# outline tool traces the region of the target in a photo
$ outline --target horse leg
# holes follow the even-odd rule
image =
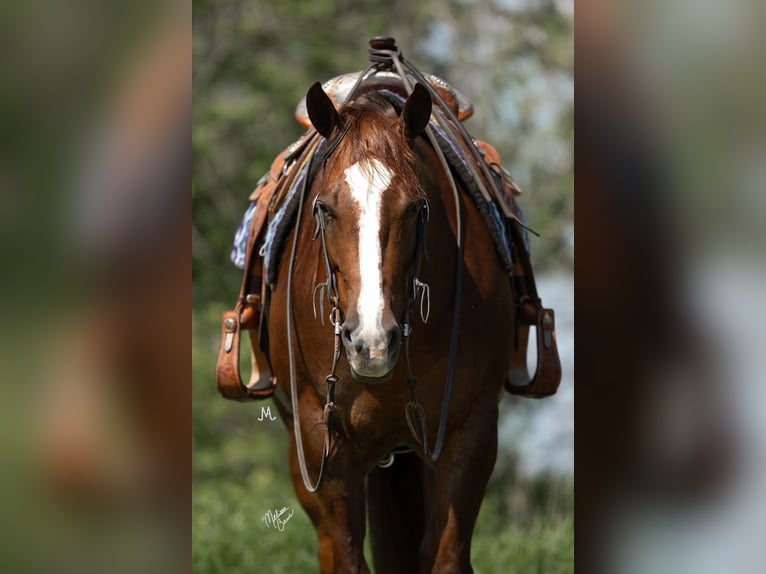
[[[417,572],[419,546],[422,538],[424,526],[423,463],[414,453],[396,454],[394,464],[387,468],[376,467],[367,477],[367,499],[370,519],[371,541],[375,570],[381,574]]]
[[[436,464],[435,513],[432,524],[438,527],[438,544],[431,574],[474,573],[470,561],[470,547],[473,530],[485,492],[486,486],[495,464],[497,451],[497,430],[498,408],[495,396],[477,405],[462,426],[452,432],[444,451]],[[427,535],[424,544],[429,540]]]
[[[364,477],[359,470],[360,465],[343,453],[349,453],[351,449],[342,445],[334,451],[326,478],[319,492],[313,494],[308,492],[303,483],[298,462],[294,434],[291,432],[290,451],[290,469],[297,498],[313,522],[318,538],[318,552],[321,574],[338,573],[369,574],[369,569],[363,554],[363,543],[365,532]],[[318,473],[319,467],[309,464],[310,473],[314,481]],[[309,460],[319,460],[319,454],[314,458],[308,450],[308,445],[304,442]]]

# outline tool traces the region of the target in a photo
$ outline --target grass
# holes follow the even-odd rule
[[[297,501],[288,472],[287,455],[287,432],[280,421],[258,421],[262,406],[273,406],[270,401],[259,403],[237,403],[221,399],[214,388],[213,373],[221,308],[210,307],[195,312],[193,318],[193,501],[192,549],[193,571],[197,574],[267,574],[317,572],[316,539],[313,527]],[[489,485],[476,528],[472,548],[472,560],[476,574],[565,574],[573,572],[573,487],[571,477],[519,477],[514,457],[500,458]],[[294,510],[294,514],[281,532],[262,521],[263,514],[286,506]]]

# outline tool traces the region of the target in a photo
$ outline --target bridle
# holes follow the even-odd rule
[[[417,380],[412,372],[409,345],[412,332],[412,312],[419,298],[421,319],[426,323],[430,312],[430,287],[418,278],[421,258],[427,258],[425,235],[429,212],[427,200],[419,215],[416,236],[415,258],[408,288],[405,316],[401,328],[410,400],[405,406],[405,414],[410,432],[430,461],[438,460],[444,445],[449,407],[455,372],[462,286],[463,256],[463,241],[460,194],[449,164],[439,146],[434,144],[433,148],[443,167],[450,184],[455,205],[456,227],[456,269],[452,320],[447,370],[436,441],[432,451],[428,445],[425,413],[417,399],[416,390]],[[326,271],[326,280],[315,287],[312,294],[312,307],[316,318],[316,296],[319,295],[321,320],[324,325],[324,294],[332,308],[329,317],[333,327],[334,346],[331,372],[325,379],[328,386],[323,413],[324,443],[319,475],[314,485],[308,473],[301,431],[293,338],[292,280],[301,219],[310,177],[306,175],[301,184],[298,209],[288,269],[286,305],[286,313],[291,400],[298,463],[305,488],[310,493],[317,492],[323,483],[330,454],[334,415],[340,408],[334,403],[335,385],[338,381],[336,371],[341,351],[342,313],[339,304],[337,281],[328,255],[326,237],[326,219],[315,198],[312,206],[316,227],[313,238],[321,237],[323,258]],[[457,121],[437,92],[431,88],[421,73],[405,60],[397,50],[376,50],[376,59],[360,76],[348,95],[346,101],[353,98],[366,75],[377,66],[394,64],[409,95],[414,87],[405,73],[403,66],[429,91],[432,97],[452,120]],[[348,123],[323,153],[323,167],[329,156],[348,131]],[[426,132],[432,142],[437,142],[431,126],[426,126]],[[440,124],[445,120],[434,113]],[[320,154],[316,150],[311,162]],[[309,165],[307,174],[311,173],[313,165]],[[341,421],[348,436],[342,416]]]

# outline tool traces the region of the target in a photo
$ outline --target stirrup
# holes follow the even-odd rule
[[[527,351],[529,332],[529,325],[517,319],[517,343],[511,358],[511,366],[505,382],[505,389],[512,394],[533,398],[542,398],[555,394],[561,381],[561,366],[557,349],[554,310],[538,307],[535,320],[537,349],[537,362],[534,377],[530,378],[527,366]]]
[[[228,311],[223,314],[221,343],[216,366],[216,381],[219,392],[224,398],[244,402],[254,401],[267,399],[273,397],[276,380],[273,376],[268,359],[259,346],[256,338],[251,329],[249,329],[252,371],[249,382],[245,386],[240,375],[239,358],[240,336],[242,325],[240,313],[236,311]]]

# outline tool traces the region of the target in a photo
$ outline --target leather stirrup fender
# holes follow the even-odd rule
[[[269,398],[273,395],[275,382],[268,367],[268,361],[251,333],[251,355],[252,371],[250,380],[247,385],[243,384],[240,373],[239,360],[240,337],[242,329],[239,311],[228,311],[223,313],[221,342],[216,367],[216,381],[219,392],[224,398],[243,402],[259,400]]]
[[[299,164],[312,154],[319,139],[317,132],[311,129],[299,140],[278,155],[272,164],[270,171],[261,181],[251,196],[256,202],[256,210],[248,232],[247,249],[240,293],[235,309],[223,314],[221,340],[216,367],[216,381],[219,392],[224,398],[240,401],[252,401],[270,398],[276,386],[276,380],[273,376],[265,345],[266,329],[264,324],[265,310],[268,300],[262,260],[258,248],[262,243],[262,238],[272,205],[292,185],[299,170],[293,164]],[[239,358],[240,338],[243,329],[247,330],[250,338],[251,363],[252,369],[249,382],[245,385],[241,379]]]
[[[534,398],[541,398],[555,394],[559,386],[561,378],[561,367],[557,348],[555,328],[555,317],[553,309],[539,308],[537,314],[535,325],[536,329],[537,361],[534,377],[530,379],[527,364],[527,352],[529,332],[529,325],[518,321],[518,341],[511,358],[511,367],[505,382],[505,388],[509,393]]]

